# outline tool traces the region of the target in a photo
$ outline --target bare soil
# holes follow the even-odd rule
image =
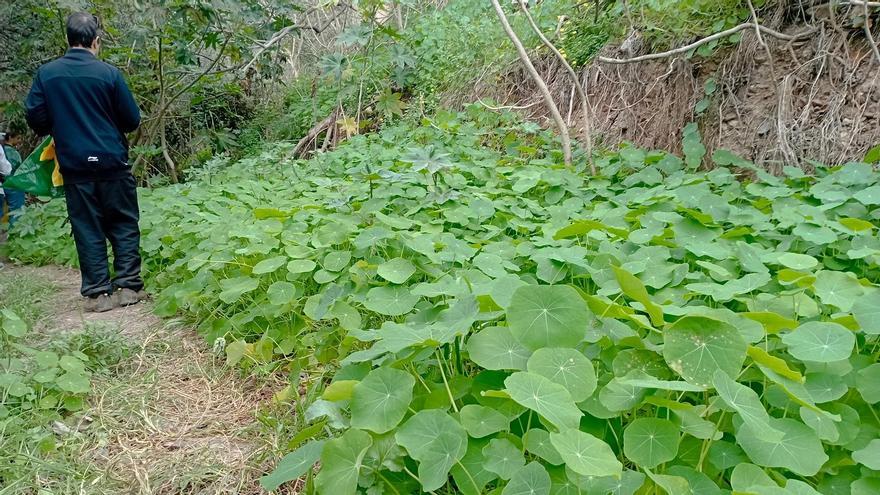
[[[710,57],[676,55],[660,59],[627,64],[593,63],[577,71],[591,104],[592,131],[598,143],[612,146],[625,140],[643,148],[681,151],[681,131],[689,122],[698,122],[709,157],[715,149],[728,149],[774,172],[787,164],[811,170],[809,159],[832,165],[863,159],[868,149],[880,143],[880,60],[876,59],[861,28],[816,18],[790,18],[794,13],[782,10],[768,14],[762,23],[787,35],[810,34],[791,41],[764,36],[759,40],[752,30],[741,31],[743,38],[737,45],[720,46]],[[548,120],[540,95],[519,64],[512,64],[495,77],[481,78],[466,96],[457,98],[462,101],[495,100],[523,112],[527,117]],[[554,94],[554,98],[574,137],[581,135],[580,103],[573,92],[573,83],[557,60],[547,54],[533,57],[539,71]],[[635,47],[606,47],[601,54],[613,58],[629,58],[659,51],[638,42]],[[710,78],[717,89],[708,98],[709,108],[697,113],[696,104],[706,96],[705,87]]]

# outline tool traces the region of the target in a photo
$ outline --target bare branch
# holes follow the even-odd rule
[[[519,106],[514,105],[498,106],[492,106],[486,103],[482,99],[478,99],[477,103],[490,110],[496,111],[505,110],[518,110],[527,109],[532,107],[540,103],[539,101],[534,102],[530,104]]]
[[[491,0],[493,6],[501,22],[503,28],[508,37],[514,45],[523,64],[541,93],[545,103],[559,132],[562,143],[564,156],[564,161],[566,166],[570,166],[571,162],[571,144],[568,129],[560,113],[546,84],[537,71],[530,59],[526,50],[516,34],[511,27],[501,6],[497,0]]]
[[[577,75],[574,70],[565,58],[543,33],[532,16],[523,0],[519,0],[519,4],[521,9],[525,15],[532,29],[537,35],[545,46],[552,52],[563,65],[566,71],[570,77],[581,101],[583,125],[584,129],[583,134],[586,150],[587,160],[590,165],[592,175],[596,175],[597,171],[592,156],[593,147],[591,131],[592,127],[591,122],[589,100],[581,84],[580,78]]]
[[[212,72],[223,56],[226,48],[231,40],[232,36],[227,36],[216,57],[209,66],[186,85],[180,89],[164,102],[166,103],[160,108],[159,114],[164,113],[170,105],[191,88],[205,76]]]
[[[248,62],[240,69],[245,72],[252,67],[261,56],[272,46],[288,36],[294,31],[311,30],[316,34],[320,34],[330,26],[345,10],[344,9],[339,11],[322,25],[317,27],[309,25],[293,25],[285,27],[274,34],[271,38],[261,45],[249,62]]]
[[[685,53],[705,44],[731,35],[746,29],[755,29],[755,23],[751,22],[747,22],[737,26],[701,39],[693,43],[671,50],[663,52],[644,55],[626,59],[611,58],[601,56],[596,59],[602,63],[623,64],[633,63],[664,58],[675,55]],[[816,32],[818,28],[813,28],[794,35],[789,35],[775,31],[764,26],[758,25],[757,29],[761,32],[775,38],[788,41],[799,39],[810,35]]]
[[[329,132],[330,127],[334,125],[337,120],[339,112],[339,108],[337,106],[326,118],[315,124],[299,142],[287,157],[297,158],[302,156],[307,146],[320,135],[320,133],[326,130]]]
[[[866,37],[878,63],[880,63],[880,49],[878,49],[878,46],[872,35],[871,30],[871,22],[868,2],[863,2],[862,6],[864,10],[864,17],[863,26]]]

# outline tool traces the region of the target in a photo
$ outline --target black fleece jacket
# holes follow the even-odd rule
[[[120,71],[116,68],[97,59],[90,51],[73,47],[62,57],[39,68],[26,101],[27,119],[29,126],[39,135],[51,135],[55,140],[56,155],[66,184],[119,179],[131,173],[128,158],[128,143],[124,133],[133,132],[140,125],[140,111]]]

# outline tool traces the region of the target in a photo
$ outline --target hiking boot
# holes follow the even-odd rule
[[[117,304],[122,307],[134,305],[143,300],[147,297],[145,292],[143,290],[137,291],[126,288],[122,288],[117,290],[115,295],[117,299]]]
[[[87,297],[84,306],[85,311],[90,312],[101,313],[109,311],[115,308],[117,304],[115,298],[109,294],[104,293],[93,297]]]

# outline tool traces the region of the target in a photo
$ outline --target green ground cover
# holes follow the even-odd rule
[[[329,494],[438,492],[563,494],[702,493],[868,494],[880,491],[880,420],[873,405],[880,400],[878,350],[880,293],[876,286],[880,248],[876,232],[880,184],[870,165],[818,166],[814,176],[790,167],[778,178],[723,150],[708,158],[693,131],[685,138],[686,157],[625,146],[599,158],[600,178],[564,168],[551,135],[511,118],[472,109],[352,138],[336,150],[306,161],[278,164],[288,146],[266,147],[262,154],[233,163],[216,162],[187,184],[142,191],[144,263],[162,315],[182,314],[196,321],[207,339],[225,346],[228,361],[252,370],[290,372],[294,391],[301,371],[320,376],[308,385],[321,396],[305,412],[311,424],[289,441],[292,452],[263,483],[268,488],[305,475],[307,489]],[[67,262],[73,258],[61,201],[33,209],[20,221],[25,231],[6,248],[12,258],[35,262]]]

